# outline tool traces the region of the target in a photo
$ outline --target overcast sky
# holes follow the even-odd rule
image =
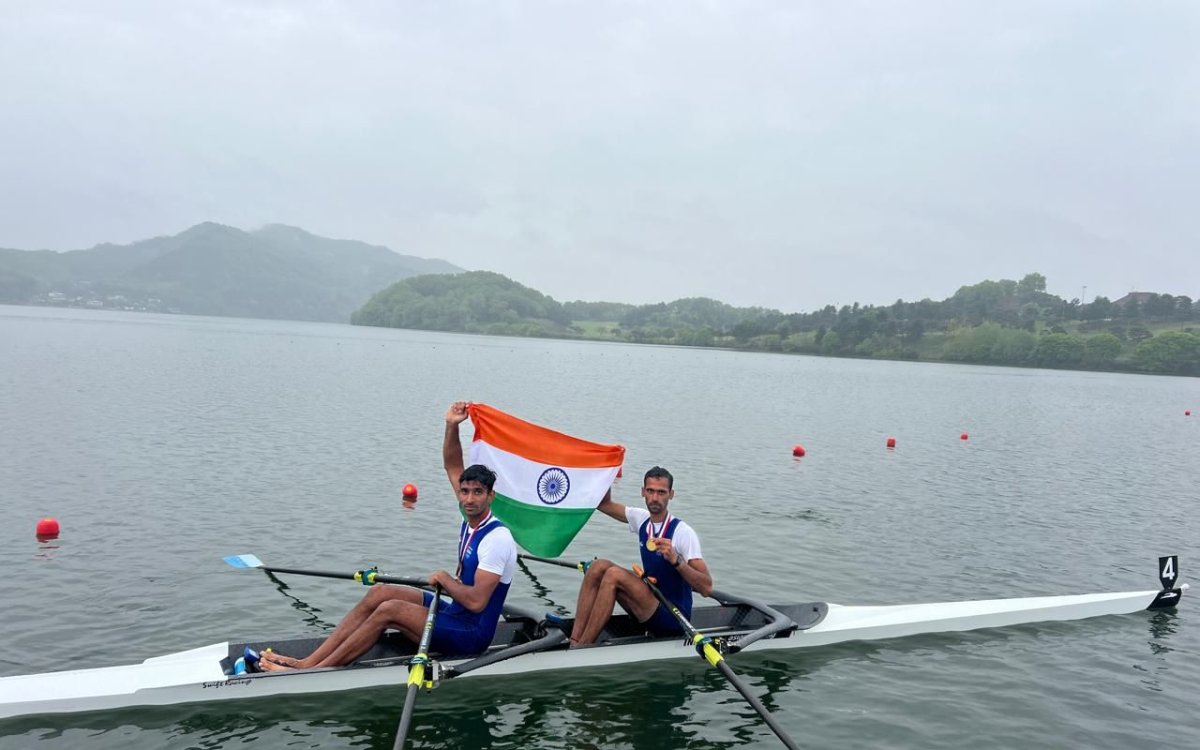
[[[7,0],[0,3],[0,247],[73,249],[175,233],[206,219],[249,229],[276,222],[504,274],[562,300],[663,301],[693,295],[796,311],[837,304],[949,297],[960,285],[1041,271],[1055,294],[1117,297],[1133,289],[1200,296],[1200,3],[1192,2],[661,2],[344,2]]]

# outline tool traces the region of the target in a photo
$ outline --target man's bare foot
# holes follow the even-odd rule
[[[301,660],[286,656],[273,651],[265,650],[260,654],[260,665],[266,670],[270,671],[270,667],[280,667],[292,669],[300,669],[305,667]]]
[[[296,669],[296,667],[281,664],[264,659],[260,659],[259,666],[262,672],[277,672],[292,671]]]

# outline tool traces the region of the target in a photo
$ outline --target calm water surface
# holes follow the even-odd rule
[[[420,575],[453,565],[458,515],[439,463],[443,413],[452,399],[472,398],[588,438],[627,445],[629,474],[615,489],[618,499],[637,503],[638,472],[657,463],[677,474],[675,511],[696,527],[719,588],[775,600],[872,604],[1155,588],[1156,556],[1179,553],[1184,577],[1200,566],[1197,476],[1200,465],[1200,380],[1157,377],[844,360],[686,349],[450,335],[320,324],[0,307],[0,675],[110,665],[234,637],[325,632],[363,592],[350,583],[291,577],[281,589],[261,575],[227,569],[221,557],[251,551],[274,565],[352,570],[373,563],[392,573]],[[733,663],[796,739],[808,747],[964,748],[1194,748],[1200,737],[1200,638],[1194,598],[1179,611],[739,657]],[[561,748],[721,748],[778,745],[740,698],[699,661],[447,683],[420,701],[412,737],[416,747]],[[0,748],[389,748],[403,695],[384,691],[0,722]],[[510,598],[523,605],[569,613],[579,580],[572,571],[538,568],[517,576]],[[620,524],[597,517],[575,541],[567,555],[636,561],[636,546]],[[58,516],[65,531],[56,542],[38,544],[32,530],[41,515]],[[400,507],[399,486],[418,483],[422,496],[414,511]],[[789,455],[797,441],[809,450],[804,460]]]

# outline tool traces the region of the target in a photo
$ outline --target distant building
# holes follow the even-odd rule
[[[1155,293],[1143,292],[1131,292],[1126,295],[1114,301],[1114,304],[1121,307],[1125,307],[1129,303],[1144,304],[1150,297],[1155,296]]]

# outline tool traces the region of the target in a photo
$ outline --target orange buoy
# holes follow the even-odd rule
[[[893,437],[888,437],[886,441],[886,447],[893,450],[896,446],[896,439]]]
[[[402,498],[407,501],[415,502],[418,497],[418,489],[413,483],[406,483],[402,489]]]
[[[40,539],[53,539],[58,537],[60,533],[60,525],[56,518],[50,517],[45,517],[38,521],[36,527],[36,536]]]
[[[801,444],[797,444],[793,447],[792,454],[795,457],[804,457],[806,454],[806,450]]]
[[[965,441],[969,439],[969,434],[965,432],[964,432],[960,434],[960,440],[961,440]]]

